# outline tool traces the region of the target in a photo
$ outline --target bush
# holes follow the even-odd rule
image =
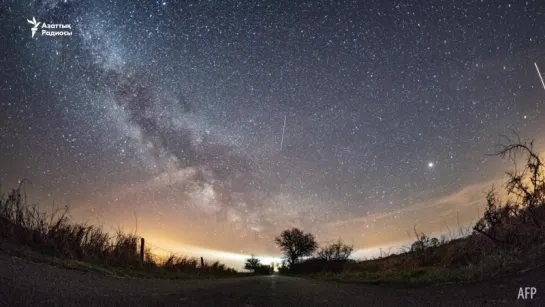
[[[254,272],[254,273],[264,275],[269,275],[273,273],[273,268],[269,265],[261,265],[255,269]]]
[[[318,258],[328,261],[335,261],[339,260],[344,261],[348,259],[353,251],[353,246],[349,246],[343,243],[342,239],[339,238],[337,242],[324,247],[319,250],[318,254]]]
[[[300,274],[310,274],[327,272],[334,273],[339,273],[343,271],[347,263],[353,262],[352,260],[344,259],[336,259],[328,260],[321,258],[310,258],[293,265],[291,269],[291,273]]]

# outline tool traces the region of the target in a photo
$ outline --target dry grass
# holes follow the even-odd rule
[[[192,257],[183,257],[175,255],[170,255],[162,264],[163,268],[169,271],[179,272],[194,273],[203,272],[220,274],[223,273],[235,273],[234,269],[228,268],[223,264],[218,261],[212,262],[211,263],[204,261],[204,266],[202,266],[199,259]]]
[[[296,266],[288,273],[331,280],[349,282],[378,283],[426,284],[430,283],[460,281],[479,280],[490,278],[498,275],[518,271],[545,262],[545,244],[537,245],[531,248],[523,249],[519,246],[501,247],[486,237],[476,233],[463,238],[446,241],[442,244],[418,250],[414,250],[381,258],[362,261],[349,260],[343,261],[326,261],[316,258],[307,259]]]
[[[143,263],[140,257],[140,238],[134,234],[128,234],[118,229],[114,235],[109,234],[99,227],[71,222],[68,217],[68,208],[63,208],[48,214],[40,212],[37,205],[28,205],[24,189],[26,181],[22,181],[16,189],[12,189],[9,193],[0,195],[0,236],[15,242],[24,244],[47,255],[70,260],[79,260],[100,265],[129,269],[163,271],[192,274],[197,273],[216,275],[235,275],[236,271],[218,262],[206,263],[203,267],[197,259],[184,257],[172,256],[163,262],[159,257],[153,254],[149,248],[145,249]]]
[[[509,143],[501,147],[496,154],[502,157],[507,157],[516,164],[517,159],[525,162],[521,171],[507,172],[509,178],[505,186],[510,200],[502,202],[493,188],[486,197],[485,214],[472,228],[464,229],[460,227],[458,238],[431,238],[415,230],[416,241],[401,254],[365,261],[349,260],[335,263],[314,258],[306,260],[291,268],[291,273],[308,274],[323,278],[342,281],[424,283],[483,279],[545,263],[545,233],[544,229],[545,213],[545,166],[541,157],[534,151],[532,142],[522,142],[518,137],[515,143],[508,138]]]

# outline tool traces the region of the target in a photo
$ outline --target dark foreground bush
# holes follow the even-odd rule
[[[254,273],[256,274],[265,275],[269,275],[273,273],[273,268],[269,265],[261,265],[255,269]]]
[[[292,265],[290,269],[290,273],[299,274],[325,273],[338,273],[342,272],[348,263],[354,262],[354,260],[348,260],[350,259],[342,260],[328,260],[321,258],[310,258],[298,263]]]

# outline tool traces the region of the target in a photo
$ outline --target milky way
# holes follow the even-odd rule
[[[341,236],[361,248],[406,238],[405,230],[417,225],[434,232],[460,210],[465,222],[475,218],[475,206],[482,203],[483,191],[500,178],[505,166],[499,159],[485,155],[501,140],[498,135],[514,128],[521,136],[543,140],[545,94],[534,63],[545,68],[545,8],[536,1],[512,2],[438,1],[425,5],[381,1],[14,1],[2,6],[0,102],[0,181],[4,188],[16,186],[21,177],[32,181],[31,195],[44,206],[69,204],[75,219],[132,228],[136,213],[142,234],[186,244],[234,252],[277,254],[272,238],[286,227],[297,226],[316,234],[320,242]],[[31,36],[31,17],[41,22],[71,24],[73,34],[66,37]]]

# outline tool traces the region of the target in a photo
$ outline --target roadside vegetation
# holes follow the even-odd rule
[[[286,257],[284,264],[279,270],[283,274],[298,275],[347,282],[420,284],[487,279],[498,275],[517,272],[545,264],[545,170],[544,161],[534,148],[532,141],[522,141],[517,135],[515,140],[505,137],[507,145],[500,145],[493,155],[507,159],[513,163],[515,171],[507,171],[508,179],[504,187],[509,199],[501,200],[497,191],[493,188],[486,194],[484,214],[473,227],[460,227],[458,236],[435,238],[414,230],[415,241],[401,253],[364,261],[358,261],[349,259],[354,247],[344,244],[342,240],[319,249],[313,236],[296,228],[284,231],[275,241]]]
[[[68,217],[68,208],[60,209],[48,214],[40,211],[37,205],[28,205],[24,188],[28,181],[23,180],[16,189],[12,189],[8,194],[0,194],[0,228],[1,248],[13,253],[30,255],[35,260],[41,260],[71,268],[99,271],[110,275],[123,276],[181,278],[191,277],[232,276],[238,275],[236,271],[217,261],[210,263],[194,258],[172,255],[168,257],[160,257],[152,253],[149,248],[145,249],[143,260],[140,251],[140,238],[134,234],[130,234],[119,230],[112,236],[99,227],[71,222]],[[28,252],[16,247],[13,243],[22,244],[30,248],[32,252]]]
[[[281,274],[296,275],[348,282],[421,284],[441,282],[478,280],[528,269],[545,264],[545,170],[544,161],[534,149],[532,141],[521,141],[518,135],[516,140],[506,139],[508,144],[500,146],[495,155],[513,162],[515,171],[507,171],[508,179],[504,187],[508,197],[504,200],[500,199],[498,191],[492,188],[484,200],[485,212],[475,225],[465,228],[460,227],[458,236],[435,238],[414,230],[415,241],[400,254],[388,254],[376,259],[358,261],[350,258],[354,249],[341,240],[319,247],[313,235],[297,228],[287,229],[275,238],[275,242],[284,254],[284,263],[277,269]],[[48,213],[41,212],[36,205],[28,205],[24,186],[29,182],[23,179],[18,187],[5,194],[0,194],[0,250],[28,256],[35,260],[47,259],[48,262],[75,269],[90,270],[116,276],[126,276],[172,278],[199,278],[240,276],[235,270],[217,262],[209,263],[196,258],[178,256],[160,257],[145,248],[143,258],[140,252],[140,237],[118,230],[113,236],[97,226],[75,223],[69,220],[67,207]],[[272,266],[262,264],[253,256],[246,261],[245,268],[253,274],[272,274]],[[22,251],[13,245],[26,246],[32,253]]]
[[[245,264],[244,269],[252,272],[253,274],[258,275],[269,275],[273,273],[273,268],[269,265],[263,265],[260,261],[260,259],[256,258],[252,255],[251,258],[247,259]]]

